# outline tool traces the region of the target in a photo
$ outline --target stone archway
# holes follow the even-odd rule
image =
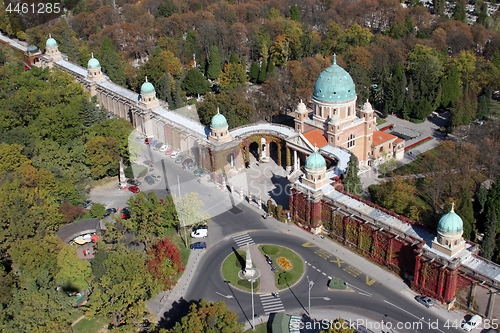
[[[227,154],[226,160],[230,166],[231,167],[235,168],[235,157],[234,153],[230,152],[232,153]]]

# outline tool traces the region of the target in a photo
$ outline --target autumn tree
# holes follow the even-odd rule
[[[90,167],[92,176],[95,179],[100,179],[106,176],[114,176],[118,174],[119,158],[119,153],[116,140],[112,138],[105,138],[101,136],[94,136],[85,145],[86,154],[87,158],[87,162]]]
[[[213,303],[210,303],[203,299],[197,303],[191,305],[189,311],[188,315],[184,316],[173,328],[168,331],[170,333],[201,332],[207,332],[236,333],[242,333],[243,331],[244,325],[238,321],[237,315],[229,310],[225,302],[221,301]]]
[[[153,256],[147,263],[148,270],[162,285],[164,290],[170,290],[173,286],[175,282],[175,276],[184,270],[178,247],[167,237],[162,241],[158,242],[152,249],[148,251],[148,255]]]
[[[221,90],[230,90],[246,82],[246,74],[245,70],[243,66],[237,63],[236,64],[229,62],[224,65],[224,69],[222,73],[218,76],[218,80],[220,85]]]

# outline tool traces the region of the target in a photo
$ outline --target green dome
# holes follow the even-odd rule
[[[154,93],[155,92],[155,88],[154,87],[151,83],[147,81],[147,77],[145,78],[146,82],[143,83],[141,87],[141,92],[142,96],[144,94]]]
[[[322,155],[316,151],[315,150],[306,160],[306,166],[304,166],[308,169],[313,169],[311,170],[318,169],[324,167],[326,167],[326,162]]]
[[[88,64],[88,69],[92,69],[99,68],[100,66],[100,64],[98,60],[93,57],[93,54],[92,57],[89,61]]]
[[[326,102],[345,102],[351,100],[356,97],[355,85],[351,77],[347,71],[336,64],[336,56],[334,56],[334,61],[332,65],[324,70],[319,76],[314,87],[313,98],[319,101]]]
[[[57,46],[57,44],[56,40],[51,37],[49,37],[46,42],[46,47],[52,47]]]
[[[219,112],[219,108],[216,115],[214,115],[211,121],[211,128],[222,128],[228,126],[226,118],[221,114]]]
[[[462,232],[463,230],[463,222],[459,215],[457,215],[454,211],[454,205],[453,203],[451,210],[446,214],[442,216],[438,224],[438,232],[443,233],[453,233],[451,234]]]
[[[31,44],[27,46],[26,51],[28,53],[34,53],[38,52],[38,48],[34,45]]]

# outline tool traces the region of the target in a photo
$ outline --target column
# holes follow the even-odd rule
[[[417,255],[416,257],[415,264],[414,273],[413,284],[417,290],[420,285],[420,281],[421,271],[420,273],[421,267],[421,263],[422,257]]]
[[[437,293],[440,298],[444,296],[443,291],[444,293],[444,289],[445,277],[447,275],[447,271],[446,268],[440,268],[440,269],[437,286]]]
[[[293,160],[293,171],[297,171],[297,151],[295,150],[292,152],[294,153]]]
[[[444,292],[444,301],[447,302],[451,301],[455,296],[458,277],[458,269],[454,269],[454,270],[448,272],[446,281],[445,286],[446,284],[446,288]]]
[[[277,160],[278,166],[282,166],[283,164],[281,158],[282,160],[282,156],[281,152],[282,148],[282,144],[281,143],[277,143],[277,149],[278,149],[277,153],[277,157],[278,161]]]

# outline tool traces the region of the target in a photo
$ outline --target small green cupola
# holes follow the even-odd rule
[[[142,95],[146,94],[155,93],[155,89],[153,85],[147,80],[147,76],[145,77],[145,81],[141,86],[141,90],[140,90]]]
[[[93,53],[91,54],[91,58],[88,62],[88,69],[96,69],[101,67],[100,64],[100,62],[96,59],[94,57]]]
[[[305,168],[311,170],[315,170],[326,167],[326,162],[323,156],[318,152],[316,147],[314,152],[306,159],[306,163]]]
[[[212,129],[223,128],[228,126],[226,118],[219,112],[219,107],[217,110],[217,114],[215,114],[212,118],[211,123],[211,127]]]
[[[454,204],[453,202],[450,212],[449,212],[442,216],[438,224],[438,233],[452,234],[461,233],[463,230],[463,222],[459,215],[454,212]]]

